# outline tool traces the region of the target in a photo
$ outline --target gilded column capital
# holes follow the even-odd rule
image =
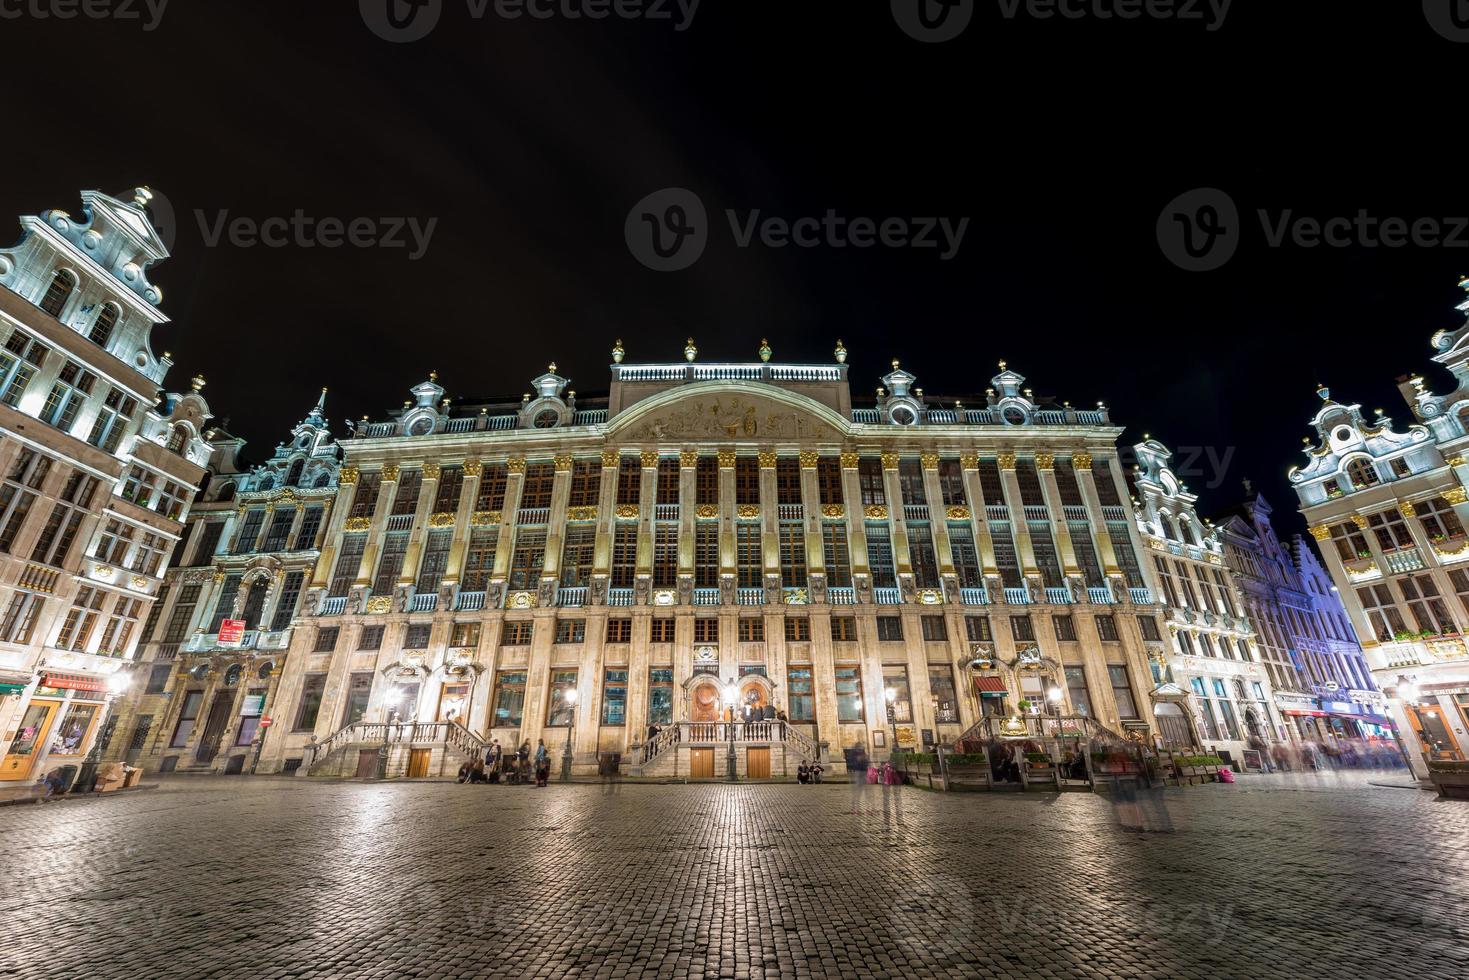
[[[643,450],[641,453],[641,464],[643,468],[656,468],[658,464],[659,455],[656,450]]]
[[[369,530],[371,526],[371,519],[367,517],[349,517],[344,523],[344,530],[348,532],[356,532]]]
[[[1451,504],[1463,504],[1469,501],[1469,491],[1462,487],[1457,487],[1441,492],[1442,499]]]
[[[1013,452],[1001,452],[997,454],[997,462],[1000,469],[1005,470],[1014,470],[1016,466],[1016,454]]]
[[[732,449],[720,449],[718,452],[718,466],[723,469],[734,468],[736,463],[736,452]]]
[[[771,449],[759,450],[758,459],[760,468],[775,468],[777,460],[777,455],[775,451]]]
[[[400,476],[400,466],[397,464],[385,464],[381,471],[381,482],[396,482]]]
[[[617,467],[620,463],[620,452],[617,450],[603,450],[601,453],[601,462],[604,467]]]
[[[1038,470],[1052,470],[1054,467],[1054,454],[1049,452],[1037,452],[1035,456],[1035,463]]]
[[[897,469],[899,465],[899,454],[895,452],[885,452],[881,454],[881,461],[883,469],[888,470]]]
[[[1331,537],[1330,527],[1326,525],[1318,525],[1308,528],[1311,534],[1317,541],[1325,541]]]
[[[507,459],[506,464],[508,472],[512,474],[524,474],[526,466],[526,461],[524,456],[512,456]]]
[[[803,468],[816,468],[818,464],[820,456],[818,452],[813,450],[805,450],[800,452],[799,456],[800,466]]]
[[[680,453],[680,466],[683,468],[696,468],[698,463],[699,455],[698,450],[694,449],[683,449]]]
[[[1404,518],[1411,518],[1417,517],[1417,512],[1413,503],[1405,501],[1399,504],[1399,509]]]
[[[921,467],[925,469],[937,469],[939,464],[939,454],[936,452],[924,452],[920,454]]]
[[[1072,458],[1073,468],[1090,470],[1092,466],[1092,455],[1088,452],[1074,452]]]
[[[428,480],[435,480],[439,478],[441,474],[441,464],[437,462],[426,462],[422,464],[421,470],[422,478]]]
[[[482,474],[483,466],[482,461],[478,460],[467,460],[463,465],[464,474],[468,477],[477,477]]]
[[[354,466],[347,466],[340,469],[338,475],[338,482],[339,486],[348,486],[357,484],[359,479],[360,473],[359,469]]]
[[[554,458],[554,468],[556,472],[560,472],[571,471],[573,464],[573,458],[571,454],[557,454]]]
[[[1358,528],[1365,529],[1368,527],[1368,519],[1364,515],[1358,514],[1354,514],[1350,516],[1352,521]]]
[[[961,468],[965,470],[978,470],[979,453],[970,451],[971,452],[962,452],[959,457]]]
[[[855,452],[842,452],[840,458],[840,464],[843,469],[855,469],[859,467],[860,459],[860,455]]]
[[[1447,458],[1446,463],[1452,467],[1456,467],[1465,465],[1466,460],[1465,456],[1456,454],[1456,455]]]

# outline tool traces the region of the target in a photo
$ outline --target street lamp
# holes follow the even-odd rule
[[[892,734],[892,744],[889,751],[889,757],[896,753],[898,746],[896,727],[896,716],[895,705],[897,694],[895,687],[885,687],[884,696],[887,706],[886,711]]]
[[[405,691],[400,684],[394,683],[388,688],[384,705],[383,739],[379,751],[377,778],[386,779],[388,766],[390,731],[394,720],[394,715],[399,713]]]
[[[1059,715],[1063,697],[1063,693],[1059,686],[1053,685],[1046,691],[1046,697],[1052,709],[1053,714]]]
[[[571,779],[572,761],[572,746],[574,735],[576,705],[578,698],[578,692],[576,688],[568,688],[563,695],[563,699],[570,711],[568,723],[568,732],[563,751],[561,780],[568,783]]]
[[[728,781],[737,782],[737,765],[735,745],[734,708],[738,700],[739,694],[738,689],[735,684],[731,683],[723,690],[723,699],[727,709],[727,731],[728,735],[727,776]]]

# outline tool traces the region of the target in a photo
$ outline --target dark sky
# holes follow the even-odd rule
[[[829,360],[836,337],[845,339],[860,405],[894,356],[932,393],[982,391],[1002,357],[1040,392],[1084,406],[1105,398],[1133,442],[1145,431],[1175,447],[1206,447],[1225,467],[1198,460],[1189,482],[1209,507],[1233,504],[1248,476],[1292,519],[1285,469],[1298,462],[1317,383],[1406,422],[1393,377],[1427,367],[1431,332],[1460,323],[1456,275],[1469,270],[1464,248],[1268,248],[1254,212],[1447,218],[1468,213],[1462,152],[1463,86],[1469,50],[1434,33],[1417,3],[1237,0],[1217,32],[1198,22],[1004,19],[990,0],[956,41],[922,45],[899,30],[885,0],[704,0],[687,31],[665,21],[471,18],[465,0],[448,0],[436,31],[420,43],[389,45],[367,30],[355,0],[174,0],[153,32],[134,22],[5,20],[8,126],[0,215],[78,208],[77,190],[150,184],[166,194],[180,220],[174,258],[153,270],[173,322],[155,333],[154,348],[175,353],[174,390],[202,370],[212,408],[263,458],[328,384],[333,422],[394,407],[433,368],[452,395],[517,394],[552,359],[583,393],[605,389],[611,342],[624,337],[631,360],[675,360],[690,333],[707,359],[750,359],[767,336],[778,360]],[[735,247],[724,209],[781,216],[969,217],[967,237],[951,262],[929,250]],[[410,262],[404,249],[207,247],[194,213],[263,219],[302,210],[312,217],[438,219],[426,256]],[[670,185],[695,190],[711,212],[711,244],[692,269],[659,274],[636,263],[624,242],[623,221],[639,198]],[[1244,215],[1239,253],[1217,272],[1185,273],[1162,256],[1154,230],[1160,211],[1180,192],[1210,186],[1226,190]]]

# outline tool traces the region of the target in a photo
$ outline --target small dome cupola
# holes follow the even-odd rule
[[[925,410],[922,389],[914,387],[917,377],[901,369],[899,360],[895,358],[892,362],[893,371],[881,378],[883,387],[879,389],[879,409],[881,420],[898,425],[915,425],[923,419]]]
[[[1000,421],[1007,425],[1025,425],[1031,423],[1036,407],[1029,389],[1024,388],[1025,377],[1009,369],[1002,360],[999,364],[1000,372],[991,379],[991,391],[990,406]]]
[[[521,428],[556,428],[570,423],[575,409],[563,395],[572,379],[558,375],[556,362],[548,364],[547,371],[532,381],[533,392],[521,407],[519,424]]]

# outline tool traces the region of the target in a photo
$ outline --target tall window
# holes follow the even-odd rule
[[[172,611],[161,642],[178,643],[183,641],[188,635],[202,588],[200,583],[185,583],[181,589]]]
[[[778,504],[797,505],[801,503],[800,469],[798,460],[793,458],[779,458],[776,464],[776,478],[777,500]]]
[[[1064,585],[1057,551],[1047,521],[1029,521],[1027,524],[1038,569],[1041,571],[1044,586],[1050,588],[1058,588]]]
[[[526,466],[523,487],[519,507],[521,511],[549,508],[554,484],[555,473],[553,464],[548,462],[530,464]]]
[[[574,460],[573,465],[568,507],[594,507],[599,503],[602,465],[599,459],[590,460]]]
[[[115,452],[123,435],[127,429],[137,408],[137,402],[114,386],[107,393],[87,439],[88,443],[110,453]]]
[[[807,567],[805,541],[802,523],[798,521],[786,521],[779,524],[779,544],[782,585],[787,588],[804,588],[807,584]]]
[[[983,588],[984,584],[982,573],[975,545],[972,526],[967,522],[956,522],[948,525],[951,554],[958,582],[960,588]]]
[[[125,564],[128,569],[150,576],[157,576],[167,548],[166,540],[153,532],[143,532],[130,558]]]
[[[577,688],[578,670],[554,670],[551,674],[548,708],[547,727],[571,726],[574,718],[574,704],[567,700],[567,693]]]
[[[461,581],[461,590],[469,592],[486,592],[489,579],[493,571],[499,534],[498,529],[477,528],[472,531],[465,560],[465,566]]]
[[[1067,523],[1074,551],[1085,582],[1088,587],[1101,587],[1105,584],[1099,560],[1092,537],[1089,523],[1084,521],[1075,521]]]
[[[98,485],[97,480],[78,471],[73,471],[38,538],[31,555],[32,561],[59,567],[65,563]]]
[[[906,667],[899,665],[883,666],[884,699],[890,688],[895,695],[892,701],[886,703],[891,704],[893,720],[900,723],[910,723],[914,720],[908,674]]]
[[[958,724],[960,720],[958,701],[952,668],[946,665],[932,665],[928,667],[930,691],[935,707],[935,721],[940,724]]]
[[[377,472],[361,473],[359,479],[348,514],[348,518],[371,518],[375,509],[381,482],[381,474]]]
[[[648,720],[650,724],[666,725],[672,723],[673,699],[673,670],[666,668],[651,668],[649,675],[649,701]]]
[[[864,527],[866,539],[868,562],[872,577],[872,585],[877,588],[895,588],[897,584],[893,552],[888,524],[884,522],[866,522]]]
[[[879,459],[861,458],[858,467],[861,502],[862,506],[883,506],[887,503],[881,463]]]
[[[44,598],[38,594],[22,591],[15,592],[2,620],[0,620],[0,640],[22,644],[30,642],[35,624],[44,605]]]
[[[333,597],[347,596],[355,581],[362,562],[367,536],[365,532],[343,535],[341,549],[334,571],[329,593]]]
[[[13,544],[24,525],[37,496],[33,491],[40,489],[50,470],[52,460],[27,448],[22,448],[12,466],[4,484],[0,489],[0,553],[10,553]]]
[[[719,472],[717,458],[712,456],[700,456],[697,462],[695,483],[696,495],[696,505],[717,505],[719,498]]]
[[[999,573],[1004,588],[1018,588],[1023,587],[1018,561],[1018,557],[1009,522],[995,520],[989,522],[992,543]]]
[[[1463,537],[1465,533],[1464,528],[1452,506],[1441,498],[1436,497],[1415,503],[1418,518],[1426,535],[1436,543]]]
[[[611,588],[629,589],[634,587],[636,575],[637,539],[637,524],[630,522],[618,522],[614,528],[613,550],[609,584]]]
[[[313,550],[316,546],[316,538],[320,528],[324,508],[320,505],[313,505],[305,508],[294,545],[294,550]]]
[[[531,590],[537,586],[545,558],[546,530],[542,528],[520,528],[517,533],[508,580],[508,588],[513,591]]]
[[[996,458],[984,458],[979,460],[978,471],[985,506],[1005,506],[1007,502]]]
[[[77,284],[77,278],[67,270],[59,270],[54,275],[39,305],[44,312],[59,318],[66,304]]]
[[[602,695],[602,725],[619,726],[626,724],[626,712],[628,689],[628,671],[624,668],[609,668],[604,671],[604,681]]]
[[[1100,503],[1104,506],[1121,506],[1122,504],[1109,460],[1103,458],[1093,457],[1092,474]]]
[[[1072,709],[1076,714],[1089,716],[1093,714],[1084,668],[1080,666],[1065,666],[1064,673],[1069,699]]]
[[[233,616],[234,608],[241,583],[241,574],[227,575],[221,586],[219,595],[216,602],[214,614],[207,632],[211,634],[217,634],[224,620]]]
[[[719,584],[719,525],[715,522],[700,522],[694,526],[695,538],[695,576],[694,587],[699,588],[717,588]]]
[[[68,612],[54,643],[57,649],[80,652],[85,650],[101,612],[107,593],[84,585],[78,589],[72,607]]]
[[[741,456],[736,459],[735,477],[736,504],[741,505],[753,505],[759,503],[759,466],[757,458]]]
[[[635,456],[624,456],[619,459],[616,495],[616,504],[620,506],[639,505],[642,471],[640,459]]]
[[[90,394],[96,382],[96,376],[69,359],[62,368],[42,409],[41,420],[63,431],[70,431],[78,413]]]
[[[656,474],[656,504],[661,505],[675,505],[679,503],[679,460],[671,457],[666,457],[658,459]]]
[[[1107,522],[1107,528],[1113,543],[1114,553],[1127,585],[1132,588],[1143,588],[1146,584],[1142,577],[1139,563],[1133,548],[1128,525],[1123,522]]]
[[[294,509],[279,508],[274,511],[261,550],[268,553],[284,551],[288,541],[290,530],[294,522]]]
[[[405,469],[400,472],[396,491],[390,513],[393,516],[410,516],[416,514],[422,483],[422,474],[420,469]]]
[[[299,732],[311,731],[315,728],[324,696],[327,676],[324,672],[305,675],[301,698],[293,730]]]
[[[433,508],[433,513],[453,513],[457,511],[464,481],[464,469],[462,465],[441,466]]]
[[[270,626],[270,631],[281,631],[288,627],[295,614],[296,607],[299,601],[304,581],[304,573],[299,571],[286,573],[280,595],[273,614]]]
[[[1126,666],[1113,664],[1107,668],[1114,699],[1117,705],[1120,719],[1134,719],[1139,717]]]
[[[793,665],[788,668],[788,719],[793,722],[813,722],[815,718],[813,672],[811,667]]]
[[[1425,574],[1403,576],[1397,582],[1420,633],[1442,634],[1456,629],[1452,618],[1431,575]]]
[[[422,556],[415,589],[417,593],[426,594],[436,592],[447,571],[448,560],[454,534],[452,528],[429,531]]]
[[[116,565],[122,565],[136,532],[136,527],[116,519],[109,519],[100,536],[93,556],[101,561]]]
[[[526,682],[526,671],[501,671],[496,674],[491,727],[518,727],[522,724]]]
[[[505,463],[494,463],[483,466],[474,509],[479,512],[503,511],[508,477],[508,469]]]
[[[818,460],[817,471],[817,481],[819,501],[822,505],[840,505],[844,501],[841,470],[839,458],[833,457],[823,457]]]
[[[1080,507],[1086,504],[1081,494],[1071,459],[1056,459],[1054,465],[1054,476],[1062,505]]]
[[[919,460],[903,459],[899,461],[898,475],[902,501],[905,505],[926,505],[927,501],[922,470]]]
[[[106,303],[102,307],[95,319],[88,338],[92,343],[105,348],[109,342],[120,316],[120,311],[117,305],[113,303]]]
[[[678,523],[671,521],[659,521],[654,524],[652,583],[653,588],[672,588],[677,585],[678,561]]]
[[[762,561],[761,530],[758,524],[742,522],[736,525],[736,557],[738,584],[739,588],[758,588],[762,586],[763,565]]]
[[[822,525],[823,545],[823,557],[828,586],[835,588],[851,588],[853,583],[846,523],[826,523]]]
[[[19,330],[14,330],[7,340],[4,351],[0,351],[0,402],[15,408],[50,349],[37,341],[33,340]]]
[[[1380,482],[1381,478],[1373,464],[1367,459],[1359,458],[1351,461],[1346,468],[1347,476],[1354,488],[1361,489],[1375,485]]]
[[[595,546],[596,528],[594,524],[578,524],[567,525],[561,564],[561,586],[568,588],[581,588],[589,586],[592,572]]]
[[[97,650],[98,655],[119,657],[126,654],[131,637],[141,613],[142,603],[140,599],[118,596],[115,600],[111,614],[101,636]]]
[[[391,595],[396,585],[401,572],[409,540],[410,533],[405,531],[387,534],[384,541],[377,571],[372,588],[373,594],[378,596]]]
[[[967,502],[963,480],[962,469],[959,462],[955,460],[944,460],[939,463],[938,476],[942,500],[944,506],[964,506]]]
[[[186,745],[197,719],[204,692],[200,690],[191,690],[186,692],[183,701],[173,735],[170,741],[170,748],[181,748]]]
[[[835,688],[838,722],[860,722],[864,721],[861,669],[859,665],[838,665],[835,669]]]
[[[924,589],[936,589],[940,586],[939,572],[931,526],[926,523],[914,523],[908,525],[910,556],[914,577],[915,587]]]

